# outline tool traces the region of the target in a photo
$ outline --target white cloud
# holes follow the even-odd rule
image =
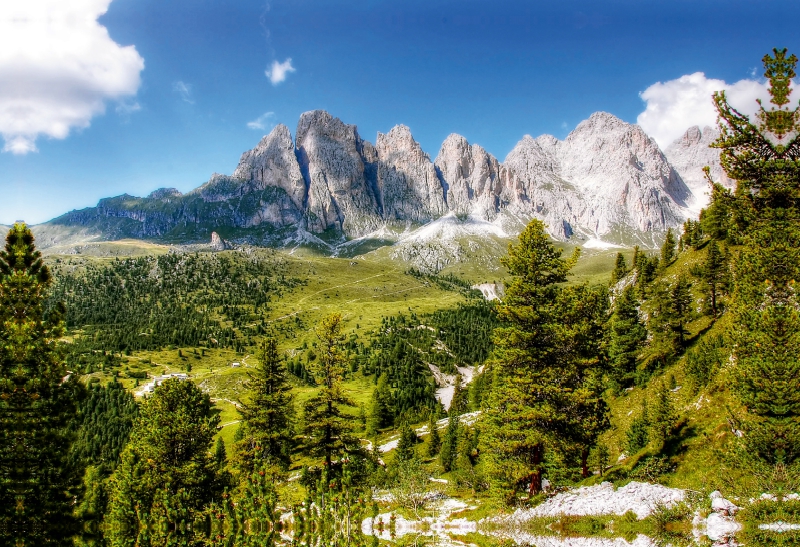
[[[119,115],[124,116],[128,116],[133,113],[141,110],[141,106],[138,102],[134,101],[135,102],[120,101],[116,106],[115,110]]]
[[[273,61],[271,68],[265,71],[265,75],[270,79],[271,83],[275,86],[284,81],[289,73],[297,71],[292,65],[292,58],[287,58],[282,64],[277,61]]]
[[[261,130],[272,129],[276,124],[272,121],[274,118],[274,112],[266,112],[260,116],[256,119],[247,123],[247,127],[251,129],[257,130]]]
[[[716,91],[725,90],[729,103],[742,113],[751,116],[758,111],[758,105],[755,100],[761,98],[766,107],[770,100],[766,84],[750,79],[744,79],[730,85],[723,80],[707,78],[701,71],[669,81],[655,83],[639,94],[645,102],[647,108],[637,117],[637,122],[647,134],[654,138],[662,149],[679,137],[690,127],[695,125],[716,127],[717,115],[711,95]]]
[[[192,86],[182,81],[177,81],[173,83],[173,89],[180,97],[183,101],[194,105],[194,101],[192,97]]]
[[[134,95],[138,89],[144,61],[133,46],[120,46],[109,37],[107,29],[98,23],[97,18],[106,12],[111,0],[28,0],[24,2],[0,2],[0,131],[5,141],[4,151],[25,154],[36,150],[36,139],[42,136],[59,139],[66,138],[72,128],[86,128],[94,116],[104,113],[106,100],[119,100]]]

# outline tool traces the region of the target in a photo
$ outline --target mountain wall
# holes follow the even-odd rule
[[[450,215],[495,223],[517,231],[532,218],[542,218],[555,238],[601,238],[613,241],[657,234],[680,225],[702,202],[700,178],[703,164],[719,170],[717,151],[706,146],[714,137],[710,130],[691,129],[664,153],[638,126],[626,123],[608,113],[595,113],[561,141],[551,136],[523,137],[502,163],[480,146],[454,133],[447,137],[433,162],[414,139],[409,128],[400,124],[385,134],[379,132],[375,145],[361,138],[355,125],[349,125],[321,110],[302,113],[293,139],[286,125],[278,125],[251,150],[245,152],[231,176],[214,174],[208,182],[185,195],[173,189],[160,189],[143,198],[126,195],[101,200],[96,207],[70,212],[48,224],[85,227],[106,239],[132,237],[187,242],[207,240],[214,231],[228,239],[246,238],[261,243],[279,243],[314,235],[333,243],[404,231]]]

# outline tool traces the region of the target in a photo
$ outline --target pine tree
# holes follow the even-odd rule
[[[439,453],[441,466],[445,472],[450,472],[453,468],[456,456],[460,433],[460,426],[458,417],[452,414],[448,420],[448,424],[443,442]]]
[[[687,277],[681,273],[672,285],[668,285],[663,281],[656,284],[653,288],[650,300],[651,310],[649,328],[653,334],[653,340],[651,353],[663,366],[672,357],[682,352],[687,334],[686,324],[690,321],[692,312],[692,296],[690,290],[691,285]]]
[[[461,374],[457,374],[454,381],[454,389],[450,407],[448,412],[452,414],[459,415],[468,411],[468,391],[464,389],[463,382],[463,378]]]
[[[565,459],[577,462],[581,456],[573,452],[585,439],[580,436],[581,415],[591,414],[591,407],[602,411],[604,407],[596,391],[598,371],[602,366],[600,357],[607,296],[605,291],[597,291],[584,286],[565,288],[561,286],[578,255],[569,260],[561,259],[561,252],[552,245],[541,221],[533,220],[520,235],[518,245],[512,245],[503,263],[514,277],[507,289],[504,301],[497,312],[510,326],[497,329],[495,336],[496,357],[492,365],[495,375],[487,411],[484,416],[482,441],[486,449],[488,478],[510,503],[525,486],[530,494],[541,492],[541,482],[546,466],[546,450],[561,452]],[[602,416],[596,416],[598,425],[604,421]]]
[[[675,259],[675,252],[676,242],[671,228],[668,229],[666,233],[664,242],[661,248],[661,267],[665,268]]]
[[[415,456],[415,446],[418,441],[418,437],[412,428],[406,423],[404,423],[400,430],[400,437],[398,442],[397,451],[395,456],[398,461],[407,461],[411,459]]]
[[[71,545],[77,523],[73,517],[73,502],[79,489],[82,470],[70,463],[70,448],[73,438],[70,422],[76,411],[76,403],[82,391],[74,376],[68,374],[57,339],[62,336],[63,305],[47,312],[44,300],[51,283],[50,273],[35,247],[33,234],[25,224],[17,223],[8,233],[4,250],[0,251],[0,539],[3,544],[22,546],[35,545]]]
[[[224,441],[221,437],[218,437],[215,443],[214,450],[214,461],[218,468],[223,470],[227,462],[227,453]]]
[[[614,285],[623,278],[627,275],[627,265],[623,254],[621,253],[617,253],[615,261],[615,266],[612,272],[611,279],[611,284]]]
[[[294,402],[284,363],[278,352],[276,338],[268,337],[263,341],[258,354],[258,365],[254,372],[249,374],[246,386],[250,395],[248,402],[240,402],[239,409],[242,419],[240,426],[241,440],[236,443],[234,463],[236,468],[246,475],[265,466],[274,465],[286,470],[290,464],[294,433],[292,421],[294,413]]]
[[[763,59],[772,105],[768,111],[761,105],[755,124],[728,104],[724,91],[714,95],[720,122],[720,136],[714,146],[720,149],[720,163],[730,178],[737,181],[737,189],[729,202],[731,223],[727,234],[742,244],[735,261],[735,275],[730,307],[736,327],[731,333],[734,351],[733,388],[746,413],[741,416],[742,444],[754,462],[783,466],[795,465],[800,459],[800,356],[800,315],[797,310],[795,285],[800,276],[800,168],[796,160],[800,155],[800,108],[789,110],[790,82],[796,75],[797,57],[775,48],[774,56],[766,55]]]
[[[700,223],[703,232],[707,234],[713,239],[720,241],[727,241],[732,222],[731,218],[734,198],[730,191],[720,184],[712,182],[712,190],[710,203],[707,208],[701,211],[700,218]],[[707,178],[709,172],[706,171]]]
[[[664,382],[660,382],[656,391],[655,400],[649,419],[649,424],[650,430],[649,437],[655,444],[660,449],[669,437],[675,423],[676,415],[669,391]]]
[[[692,310],[692,296],[690,291],[691,283],[685,275],[680,274],[671,288],[670,293],[671,304],[670,325],[678,349],[682,349],[685,344],[685,337],[688,333],[686,325],[691,318]]]
[[[707,295],[710,302],[712,316],[717,317],[718,313],[718,299],[726,281],[728,267],[721,252],[715,240],[712,240],[708,245],[706,259],[703,265],[703,279],[705,282]]]
[[[374,436],[379,430],[392,424],[394,412],[394,399],[390,387],[388,375],[384,372],[380,376],[376,387],[373,393],[370,404],[370,410],[367,427],[370,436]]]
[[[439,453],[441,446],[441,440],[437,425],[436,414],[431,411],[429,422],[429,430],[430,432],[428,448],[428,457],[435,457]]]
[[[636,298],[634,288],[629,286],[625,288],[615,301],[614,306],[614,312],[611,318],[609,328],[609,346],[608,351],[612,377],[619,386],[628,387],[633,383],[636,371],[637,359],[643,347],[647,337],[647,331],[640,319],[638,309],[639,303]]]
[[[317,395],[308,400],[304,406],[304,426],[305,442],[302,448],[307,456],[321,462],[330,471],[333,458],[360,451],[358,440],[352,436],[352,420],[342,412],[345,407],[355,408],[356,404],[343,392],[341,385],[347,366],[347,360],[342,348],[344,338],[342,334],[342,315],[337,313],[325,317],[315,329],[320,354],[317,361],[310,365],[316,381],[321,387]]]
[[[196,533],[181,526],[181,521],[190,522],[223,490],[218,465],[210,451],[220,417],[213,412],[210,398],[191,382],[168,379],[155,389],[154,393],[143,405],[131,433],[131,440],[123,452],[121,461],[110,480],[111,493],[108,512],[106,516],[107,540],[112,547],[157,544],[173,541],[193,541]]]

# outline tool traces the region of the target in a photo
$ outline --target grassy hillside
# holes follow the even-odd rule
[[[601,439],[601,443],[608,447],[612,466],[607,475],[613,479],[635,478],[662,482],[671,486],[707,492],[719,489],[728,492],[741,493],[753,484],[730,464],[729,456],[735,436],[731,418],[740,409],[731,392],[726,370],[728,350],[721,349],[724,360],[706,383],[698,375],[695,360],[718,340],[722,339],[733,326],[724,311],[716,321],[702,312],[704,282],[697,275],[706,253],[705,246],[695,250],[689,249],[679,254],[676,260],[659,274],[653,283],[674,283],[679,276],[689,277],[695,309],[687,326],[688,334],[683,353],[669,361],[667,366],[653,368],[645,385],[636,385],[618,394],[608,393],[612,427]],[[632,453],[627,447],[627,434],[635,420],[641,416],[644,402],[651,413],[663,388],[668,390],[670,402],[674,411],[673,426],[664,446],[651,445]],[[652,302],[645,301],[641,309],[644,314],[652,313]],[[643,362],[647,359],[648,349],[643,351]],[[622,283],[632,281],[632,276]]]
[[[366,409],[380,371],[381,355],[397,351],[397,344],[406,345],[421,355],[410,360],[452,367],[456,357],[447,347],[447,334],[436,332],[434,313],[454,309],[468,302],[470,283],[503,281],[504,270],[469,262],[448,267],[438,275],[411,275],[403,263],[373,253],[355,258],[329,258],[305,249],[293,253],[254,249],[199,254],[195,260],[225,263],[226,274],[216,281],[205,280],[203,285],[177,284],[159,297],[183,302],[214,301],[206,292],[223,291],[229,300],[217,302],[208,312],[220,325],[233,331],[236,344],[168,344],[144,350],[104,349],[86,343],[110,325],[73,325],[68,336],[81,353],[70,358],[87,366],[86,381],[105,383],[115,377],[128,389],[138,391],[148,380],[143,377],[175,372],[189,372],[191,379],[210,393],[221,416],[221,438],[232,443],[239,419],[235,403],[247,395],[244,387],[249,368],[255,364],[254,352],[262,333],[268,330],[278,335],[280,347],[294,371],[304,369],[313,358],[315,339],[313,328],[323,316],[337,311],[343,314],[352,361],[357,364],[344,387],[356,401]],[[714,322],[698,308],[687,326],[687,343],[682,355],[663,366],[650,367],[647,382],[617,393],[608,392],[612,427],[600,440],[610,451],[610,478],[660,480],[676,486],[705,490],[730,487],[734,478],[724,464],[724,453],[733,437],[728,419],[735,407],[722,373],[703,386],[687,372],[687,357],[704,342],[724,333],[729,326],[725,314]],[[49,255],[58,277],[101,282],[106,271],[124,272],[122,255],[152,262],[171,251],[169,247],[133,241],[89,244],[81,255]],[[628,449],[626,433],[641,412],[643,400],[652,406],[662,385],[667,387],[677,417],[673,433],[663,448],[650,446],[632,454]],[[584,251],[570,282],[607,283],[618,249]],[[683,251],[672,265],[659,272],[653,284],[673,282],[680,274],[691,278],[694,302],[702,301],[702,282],[696,277],[705,249]],[[317,390],[300,375],[292,376],[298,403],[308,398]],[[446,348],[450,360],[443,364],[434,360],[433,346]],[[267,288],[261,293],[246,288],[259,275]],[[431,387],[434,380],[425,366],[419,370]],[[641,312],[647,317],[651,303],[645,300]],[[633,250],[623,250],[628,264],[632,260]],[[381,436],[384,440],[395,434],[390,427]],[[360,411],[352,409],[355,419]],[[402,323],[392,323],[403,316]]]

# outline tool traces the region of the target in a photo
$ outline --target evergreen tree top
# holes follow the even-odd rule
[[[43,263],[40,252],[35,249],[33,232],[23,223],[16,223],[7,234],[5,248],[0,251],[0,272],[4,275],[20,272],[37,278],[40,283],[47,283],[51,280],[48,268]]]
[[[769,80],[772,107],[768,110],[761,106],[754,122],[729,105],[724,92],[714,93],[714,99],[719,116],[720,136],[712,146],[721,149],[720,162],[727,175],[737,181],[737,195],[751,202],[751,206],[758,210],[797,204],[800,200],[800,168],[796,161],[800,154],[800,141],[797,134],[800,129],[800,108],[791,109],[783,106],[788,104],[791,91],[789,81],[795,74],[797,57],[793,55],[787,57],[785,49],[774,49],[774,56],[766,55],[764,59],[765,75]]]
[[[509,244],[508,255],[501,259],[501,263],[506,266],[511,274],[518,277],[522,283],[528,283],[538,286],[544,286],[566,282],[570,270],[577,261],[580,251],[577,247],[572,257],[567,260],[561,258],[562,252],[553,245],[543,223],[535,218],[527,226],[519,236],[519,241],[518,245]]]

